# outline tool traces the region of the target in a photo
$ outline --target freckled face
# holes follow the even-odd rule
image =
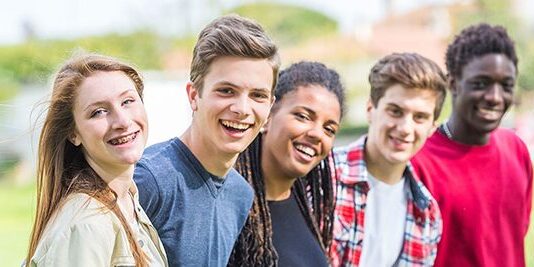
[[[132,80],[121,71],[106,72],[100,71],[85,79],[78,89],[73,109],[75,125],[75,130],[71,138],[71,143],[82,147],[85,157],[90,165],[106,169],[126,166],[135,164],[141,157],[147,138],[147,118],[143,103]]]

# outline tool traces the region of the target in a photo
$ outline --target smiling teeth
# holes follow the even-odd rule
[[[245,130],[249,128],[250,126],[249,124],[245,124],[241,123],[226,121],[222,121],[222,124],[227,127],[236,129],[241,130]]]
[[[500,111],[493,109],[479,108],[479,110],[486,113],[496,114]]]
[[[113,145],[118,145],[126,143],[136,138],[137,132],[130,135],[123,137],[115,139],[110,140],[109,142]]]
[[[311,157],[315,156],[316,154],[315,150],[314,149],[307,146],[302,145],[298,144],[300,145],[296,145],[295,148],[299,151]]]

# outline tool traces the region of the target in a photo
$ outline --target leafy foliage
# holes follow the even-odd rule
[[[0,94],[0,101],[7,99],[10,96],[14,94],[21,83],[44,83],[57,67],[60,63],[77,51],[82,50],[90,52],[96,52],[117,57],[132,62],[143,68],[159,68],[160,64],[159,37],[149,32],[138,32],[126,35],[110,34],[100,36],[87,37],[71,40],[31,40],[24,44],[2,47],[0,47],[0,87],[3,91]]]
[[[337,23],[332,19],[320,13],[307,8],[283,4],[261,3],[253,3],[240,6],[227,12],[228,13],[236,13],[243,16],[251,18],[259,22],[273,37],[279,43],[285,44],[290,43],[294,44],[307,40],[316,36],[322,36],[335,33],[337,29]]]

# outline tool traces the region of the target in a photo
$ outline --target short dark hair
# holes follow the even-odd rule
[[[509,36],[505,28],[501,26],[492,26],[482,22],[481,24],[473,25],[462,30],[459,35],[455,36],[454,41],[448,46],[446,54],[446,65],[448,73],[452,78],[461,77],[463,67],[469,63],[474,58],[483,56],[487,54],[502,54],[508,57],[514,64],[517,72],[518,59],[513,41]]]
[[[440,114],[446,94],[447,83],[445,75],[441,69],[435,62],[416,53],[393,53],[382,58],[373,66],[369,75],[369,82],[371,87],[370,94],[371,103],[376,107],[379,101],[384,95],[387,90],[392,86],[398,84],[407,89],[420,89],[429,90],[435,92],[437,97],[434,112],[434,120],[437,120]]]
[[[276,103],[273,109],[276,110],[276,105],[284,96],[286,94],[303,86],[314,85],[318,85],[323,87],[329,91],[335,94],[339,103],[342,117],[345,109],[344,102],[345,101],[344,88],[340,80],[339,74],[334,70],[327,67],[323,64],[318,62],[302,61],[292,65],[280,72],[275,90]]]

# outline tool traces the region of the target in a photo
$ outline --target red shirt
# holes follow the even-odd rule
[[[499,129],[491,133],[489,141],[485,146],[471,146],[454,142],[438,131],[428,140],[423,148],[412,160],[415,172],[425,184],[439,204],[443,220],[443,236],[439,244],[435,266],[482,266],[486,267],[525,266],[524,239],[527,232],[532,201],[532,179],[533,175],[532,164],[526,146],[511,130]]]

